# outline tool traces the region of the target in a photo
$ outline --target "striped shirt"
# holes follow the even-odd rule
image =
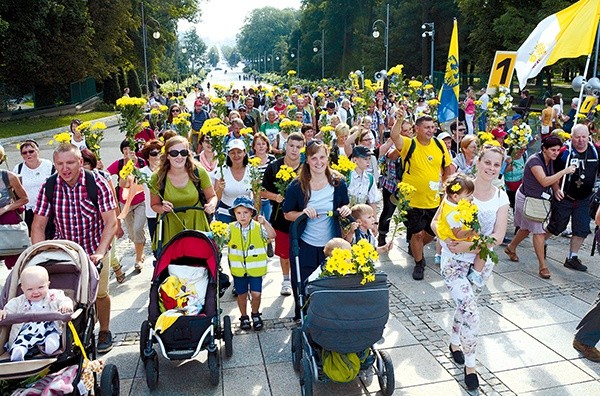
[[[75,185],[71,187],[58,176],[54,190],[52,208],[48,201],[45,192],[45,182],[39,193],[34,213],[48,218],[53,211],[56,230],[55,239],[63,239],[75,242],[82,246],[88,255],[94,254],[99,245],[104,227],[104,222],[102,218],[102,213],[116,209],[116,203],[107,180],[98,173],[94,172],[94,178],[96,182],[98,191],[98,209],[88,197],[85,181],[85,174],[83,168]]]

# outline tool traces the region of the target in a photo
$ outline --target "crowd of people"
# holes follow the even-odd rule
[[[97,303],[100,325],[97,350],[104,353],[112,347],[108,285],[110,267],[121,284],[126,278],[110,247],[122,235],[121,218],[135,249],[135,270],[142,270],[147,226],[154,252],[185,228],[209,232],[212,220],[228,224],[231,236],[227,251],[240,311],[240,329],[261,331],[260,295],[268,257],[277,256],[281,267],[281,296],[295,295],[295,320],[302,314],[298,296],[306,279],[326,261],[325,244],[334,238],[343,248],[364,238],[383,255],[395,246],[390,234],[399,196],[400,181],[414,187],[405,216],[407,250],[414,260],[412,278],[419,282],[426,277],[425,245],[435,241],[438,248],[434,259],[455,304],[449,350],[456,363],[465,365],[465,382],[468,389],[477,389],[476,354],[479,323],[477,296],[492,273],[493,259],[480,253],[502,244],[509,261],[518,262],[518,246],[531,232],[541,278],[549,279],[552,273],[545,258],[547,238],[563,233],[570,223],[572,236],[564,267],[581,272],[587,269],[577,255],[590,230],[589,210],[598,171],[598,151],[587,123],[570,125],[575,113],[562,114],[554,99],[541,114],[541,128],[525,146],[515,149],[507,143],[509,115],[493,122],[475,108],[490,99],[484,89],[479,100],[471,87],[465,94],[464,115],[450,124],[446,132],[436,120],[435,104],[423,94],[414,101],[401,94],[374,88],[372,98],[362,109],[351,91],[319,85],[313,93],[299,87],[269,90],[260,87],[224,92],[222,113],[208,94],[199,91],[189,116],[189,129],[178,127],[177,118],[188,109],[174,97],[160,123],[150,117],[135,136],[136,148],[125,139],[120,147],[123,157],[106,167],[89,150],[74,121],[71,142],[58,145],[51,160],[40,158],[36,140],[24,140],[19,147],[24,160],[0,181],[0,224],[19,222],[19,212],[23,207],[33,243],[48,239],[69,239],[81,244],[94,263],[103,263]],[[479,234],[492,243],[473,249],[475,235],[457,214],[465,201],[475,207]],[[308,218],[299,228],[300,275],[290,263],[290,224],[303,215]],[[205,122],[218,117],[229,130],[219,143],[225,153],[212,151],[216,138],[202,132]],[[134,175],[119,176],[129,161],[152,181],[136,191]],[[576,348],[589,358],[600,362],[600,353],[587,338],[578,338]],[[532,219],[528,205],[537,200],[546,201],[548,210],[545,218]],[[251,172],[255,162],[262,178],[259,194],[253,186]],[[148,114],[162,105],[159,96],[153,96],[148,103]],[[510,215],[514,216],[515,236],[511,241],[506,238]],[[536,139],[540,139],[541,151],[528,155]],[[177,212],[177,208],[198,206],[204,210]],[[164,215],[160,236],[156,231],[157,217]],[[17,258],[3,257],[9,269]],[[514,125],[523,121],[521,113],[512,118]],[[559,121],[569,133],[556,131]],[[13,190],[17,199],[9,200],[8,188]],[[475,131],[490,131],[491,139]],[[252,310],[247,312],[248,291]],[[127,199],[123,192],[136,195]]]

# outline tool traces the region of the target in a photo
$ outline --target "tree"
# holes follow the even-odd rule
[[[135,69],[129,69],[127,72],[127,85],[130,90],[130,96],[135,97],[141,97],[142,95],[141,88],[139,80],[138,75]]]
[[[218,50],[216,46],[214,46],[209,50],[208,57],[208,62],[211,66],[216,67],[220,60],[219,54]]]
[[[224,58],[227,62],[230,67],[235,67],[241,60],[241,58],[236,46],[230,47],[232,46],[224,45],[220,48]]]
[[[199,37],[195,29],[191,29],[193,30],[186,31],[183,36],[183,47],[186,51],[184,55],[184,63],[187,65],[198,62],[202,66],[206,61],[206,57],[207,47],[203,40]],[[196,69],[192,65],[192,70]]]
[[[118,82],[118,78],[116,74],[112,74],[104,80],[103,98],[105,103],[112,105],[114,105],[117,99],[118,99],[122,96],[121,94],[122,92]]]

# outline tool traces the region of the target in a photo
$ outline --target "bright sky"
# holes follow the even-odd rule
[[[270,6],[282,9],[285,8],[294,8],[299,9],[301,0],[205,0],[199,3],[202,13],[200,22],[195,27],[199,35],[209,46],[213,44],[226,44],[231,45],[235,43],[235,37],[238,31],[243,25],[245,17],[254,9]],[[192,29],[193,25],[186,21],[181,21],[178,26],[179,33]]]

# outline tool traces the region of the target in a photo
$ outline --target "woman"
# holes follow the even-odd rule
[[[532,232],[534,249],[539,263],[539,276],[544,279],[549,279],[551,274],[545,263],[545,249],[544,245],[546,232],[542,222],[527,219],[524,215],[525,198],[529,197],[549,199],[553,188],[556,199],[562,199],[564,195],[558,185],[561,178],[566,175],[574,173],[577,168],[576,164],[572,165],[554,174],[553,161],[558,157],[562,142],[558,137],[551,135],[542,140],[542,150],[530,157],[525,165],[523,176],[523,181],[516,194],[514,223],[519,229],[512,241],[504,250],[512,262],[518,262],[519,258],[516,253],[516,249],[522,240]]]
[[[163,127],[163,131],[166,130],[173,130],[177,131],[177,127],[173,124],[173,119],[181,114],[182,111],[179,105],[180,104],[175,103],[170,106],[167,117],[167,119],[166,119]]]
[[[504,175],[504,179],[506,188],[505,190],[509,198],[510,206],[514,213],[516,193],[522,182],[525,165],[526,148],[522,148],[514,152],[513,157],[509,157],[506,161],[507,163]]]
[[[87,148],[86,142],[85,141],[85,137],[82,133],[77,130],[77,127],[82,124],[82,121],[78,119],[73,119],[70,124],[71,142],[71,144],[75,145],[77,147],[81,150],[83,150]]]
[[[158,170],[160,163],[160,159],[161,151],[164,145],[160,140],[150,140],[144,144],[141,153],[143,159],[145,160],[147,165],[141,168],[140,171],[150,179],[154,173]],[[151,241],[152,239],[153,241],[156,228],[157,220],[157,213],[151,208],[151,193],[147,184],[143,184],[145,201],[144,199],[145,207],[145,212]]]
[[[268,165],[272,162],[276,160],[275,155],[269,154],[270,148],[269,140],[265,134],[261,132],[255,134],[252,144],[252,147],[254,154],[251,158],[260,158],[261,162],[258,168],[260,170],[262,178]],[[266,219],[270,219],[272,207],[269,199],[261,199],[261,203],[260,214],[264,216]]]
[[[269,141],[271,147],[271,151],[274,155],[278,156],[283,154],[283,151],[273,146],[276,142],[276,140],[280,130],[279,124],[278,113],[273,109],[269,109],[267,112],[267,119],[260,127],[260,131],[264,133],[267,137]]]
[[[188,140],[180,136],[174,136],[165,142],[164,153],[160,157],[160,163],[158,169],[152,176],[151,183],[157,187],[159,193],[151,192],[151,208],[159,215],[172,212],[174,208],[196,206],[203,203],[204,211],[194,210],[179,212],[170,216],[166,216],[163,225],[161,238],[163,245],[184,229],[190,229],[202,231],[209,231],[207,216],[214,213],[217,205],[217,199],[208,174],[192,157]],[[159,236],[155,234],[153,249],[156,249],[156,244]]]
[[[347,124],[343,123],[339,123],[335,128],[335,138],[333,139],[331,151],[330,156],[330,164],[337,164],[339,159],[339,155],[345,155],[345,144],[350,133],[350,130]]]
[[[465,121],[467,128],[467,134],[474,134],[474,121],[476,108],[475,101],[476,99],[475,92],[471,87],[467,92],[467,96],[464,102]]]
[[[6,225],[13,224],[19,224],[21,221],[20,213],[22,213],[22,207],[29,202],[28,196],[17,175],[4,169],[0,169],[0,224]],[[11,270],[20,255],[15,255],[0,257],[0,259],[4,259],[6,267]],[[0,145],[0,165],[6,160],[4,148]],[[11,198],[11,192],[14,193],[15,199]]]
[[[451,174],[457,172],[459,172],[470,175],[475,175],[475,169],[477,150],[477,137],[474,135],[466,135],[460,143],[460,151],[449,166]]]
[[[323,248],[330,239],[342,236],[339,222],[328,216],[327,212],[338,210],[340,217],[346,217],[351,213],[348,207],[349,199],[346,184],[342,175],[332,170],[328,165],[329,149],[324,143],[314,141],[308,143],[306,147],[306,162],[301,165],[298,177],[288,186],[283,203],[284,218],[289,221],[295,221],[301,214],[306,214],[309,218],[304,229],[299,232],[300,256],[300,277],[302,286],[307,277],[325,260]],[[295,319],[300,319],[300,308],[298,300],[297,278],[295,266],[292,264],[292,287],[295,298]]]
[[[25,220],[30,232],[33,219],[33,210],[37,202],[39,192],[48,177],[56,171],[52,162],[46,159],[41,159],[39,155],[39,146],[35,140],[27,140],[21,143],[20,147],[20,151],[23,161],[14,167],[13,172],[18,175],[30,201],[25,206]],[[45,233],[46,239],[53,239],[55,230],[53,222],[48,222]]]
[[[222,174],[219,168],[215,169],[214,176],[215,184],[214,188],[219,202],[216,217],[217,220],[225,223],[230,223],[236,220],[230,215],[229,210],[235,199],[242,194],[252,198],[252,194],[250,182],[250,167],[248,166],[248,157],[243,139],[231,139],[227,146],[228,155],[226,159],[226,166],[222,170]]]
[[[199,144],[200,142],[201,151],[198,156],[198,160],[202,166],[209,174],[213,172],[218,162],[212,149],[212,145],[209,137],[205,134],[200,137]]]
[[[312,125],[310,124],[303,124],[301,128],[301,133],[304,135],[305,141],[309,142],[315,138],[315,131]]]
[[[98,168],[98,161],[96,156],[89,148],[81,151],[83,162],[83,169],[90,171],[97,172],[103,176],[107,180],[116,203],[118,201],[118,197],[112,181],[111,174]],[[121,265],[116,256],[116,249],[110,249],[110,264],[115,276],[117,282],[121,283],[125,282],[125,278],[126,276]],[[114,243],[116,244],[117,239],[121,238],[124,234],[120,221],[116,223],[118,226],[116,234],[114,238]],[[120,213],[120,209],[118,206],[116,210],[117,217]]]
[[[465,382],[468,390],[478,389],[479,383],[476,370],[476,350],[480,319],[477,307],[477,296],[480,290],[474,290],[472,285],[466,277],[474,261],[477,251],[471,251],[471,242],[465,241],[441,241],[443,246],[440,270],[442,276],[456,307],[454,314],[449,348],[454,361],[459,364],[464,364]],[[478,208],[478,218],[481,225],[481,234],[492,237],[499,243],[503,240],[506,230],[508,210],[508,198],[504,192],[496,187],[491,183],[498,177],[504,158],[504,153],[500,147],[487,145],[482,148],[477,161],[478,172],[474,182],[473,202]],[[492,272],[494,263],[488,258],[482,271],[482,277],[486,282]],[[440,212],[438,211],[432,222],[432,227],[436,232],[436,225]]]
[[[363,146],[371,150],[375,154],[371,157],[369,166],[367,169],[368,172],[373,174],[375,180],[379,179],[380,172],[379,170],[378,161],[380,154],[380,148],[371,149],[373,145],[372,143],[375,139],[371,130],[359,127],[354,127],[350,130],[350,134],[346,140],[344,147],[346,156],[350,158],[353,150],[353,146],[358,145]]]

